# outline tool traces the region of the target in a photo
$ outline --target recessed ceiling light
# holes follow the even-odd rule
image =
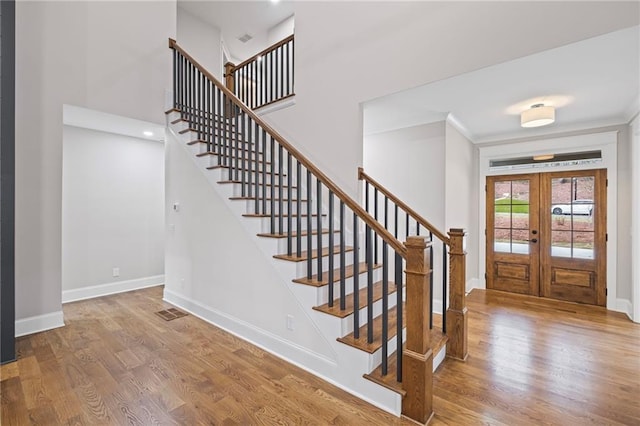
[[[143,132],[144,136],[150,137],[153,136],[153,132],[149,131],[145,131]]]

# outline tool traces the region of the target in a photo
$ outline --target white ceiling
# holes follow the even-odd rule
[[[63,123],[67,125],[123,135],[141,139],[163,142],[165,137],[164,126],[157,124],[131,118],[120,116],[86,108],[65,104],[63,107]],[[153,134],[147,137],[143,132],[150,132]]]
[[[640,27],[635,26],[482,69],[387,96],[365,103],[363,107],[365,135],[442,120],[449,117],[476,143],[554,133],[561,131],[626,123],[640,110]],[[533,129],[520,128],[519,113],[539,101],[556,106],[556,122],[549,126]]]
[[[179,7],[198,17],[209,24],[220,29],[224,40],[225,46],[232,57],[238,60],[242,61],[252,56],[267,47],[266,36],[267,31],[294,14],[293,2],[285,1],[274,2],[270,1],[246,1],[242,0],[224,1],[188,1],[178,0]],[[237,39],[244,34],[248,34],[255,38],[244,44]]]

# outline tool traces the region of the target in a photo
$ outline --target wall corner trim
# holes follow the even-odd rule
[[[57,311],[51,313],[29,317],[28,318],[20,319],[15,321],[15,333],[16,337],[23,336],[62,327],[65,325],[62,311]]]
[[[129,280],[109,283],[98,285],[67,290],[62,291],[62,303],[66,303],[76,301],[94,298],[114,294],[141,289],[161,285],[164,283],[165,275],[152,276]]]
[[[617,298],[616,300],[615,311],[624,313],[625,314],[632,320],[635,322],[640,322],[640,318],[633,319],[633,307],[631,301],[626,299]]]

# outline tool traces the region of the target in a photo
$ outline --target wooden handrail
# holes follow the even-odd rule
[[[369,175],[365,173],[363,167],[358,167],[358,179],[367,181],[373,185],[387,197],[411,216],[415,220],[427,229],[440,240],[450,247],[450,240],[447,236],[414,210],[402,201]]]
[[[256,60],[260,57],[272,51],[273,51],[294,39],[294,35],[293,34],[289,36],[267,48],[251,57],[237,65],[233,65],[233,69],[232,72],[235,72],[235,70],[239,69],[248,64]]]
[[[354,200],[350,197],[308,159],[294,147],[282,136],[275,130],[261,119],[232,93],[225,85],[221,83],[209,72],[190,55],[180,47],[174,39],[169,38],[169,47],[179,52],[188,60],[207,78],[239,108],[251,118],[282,146],[301,164],[309,171],[343,202],[350,209],[358,216],[399,254],[406,259],[406,247],[388,231],[363,208]]]

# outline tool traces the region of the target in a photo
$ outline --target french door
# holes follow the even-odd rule
[[[539,173],[487,177],[486,212],[487,288],[602,306],[606,306],[606,169],[583,171]]]

